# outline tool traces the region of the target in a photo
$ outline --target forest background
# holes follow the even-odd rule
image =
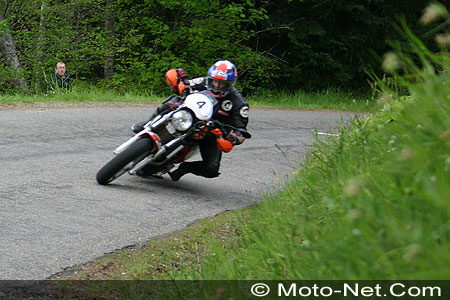
[[[68,71],[79,83],[105,87],[122,92],[137,91],[151,93],[161,93],[167,90],[163,74],[169,68],[184,67],[191,77],[205,76],[208,67],[216,60],[229,59],[237,65],[239,73],[239,87],[246,93],[255,93],[260,90],[317,90],[334,88],[365,91],[369,88],[368,72],[381,74],[381,56],[392,48],[392,43],[401,43],[401,30],[394,28],[403,21],[419,37],[425,40],[433,49],[432,33],[418,23],[427,2],[418,0],[194,0],[186,1],[162,0],[0,0],[0,94],[42,93],[46,91],[48,79],[57,61],[65,61]]]

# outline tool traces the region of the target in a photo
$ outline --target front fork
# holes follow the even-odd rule
[[[180,136],[175,138],[164,145],[161,145],[161,141],[159,137],[156,133],[152,132],[148,127],[143,130],[115,149],[113,153],[117,155],[126,149],[132,144],[141,138],[151,138],[154,142],[155,147],[152,149],[151,153],[136,164],[128,171],[129,174],[134,175],[143,168],[147,165],[160,165],[165,163],[174,156],[182,150],[185,146],[183,142],[190,135],[190,131]],[[167,155],[163,162],[157,162],[166,155]]]
[[[130,170],[128,172],[129,174],[134,175],[143,168],[147,165],[160,165],[166,163],[171,158],[178,153],[185,147],[183,143],[187,135],[183,135],[172,140],[166,144],[160,147],[156,153],[153,153],[146,157],[138,163]],[[156,162],[161,158],[167,155],[163,162]]]

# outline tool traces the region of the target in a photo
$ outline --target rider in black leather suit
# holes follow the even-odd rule
[[[209,68],[207,77],[202,77],[189,80],[186,72],[182,69],[172,69],[166,72],[166,79],[171,89],[178,95],[169,97],[156,111],[152,117],[145,121],[134,124],[131,129],[135,132],[139,132],[148,121],[158,114],[168,111],[177,107],[181,104],[185,96],[194,92],[207,91],[213,95],[219,102],[220,109],[215,114],[213,118],[236,128],[246,130],[249,112],[249,106],[245,99],[235,87],[237,74],[236,67],[230,61],[223,60],[217,62]],[[199,143],[202,160],[193,162],[183,162],[176,171],[168,172],[173,181],[177,181],[184,175],[188,173],[209,178],[213,178],[219,176],[220,163],[222,156],[222,152],[219,148],[216,142],[216,136],[212,134],[208,134]],[[241,144],[245,139],[238,130],[234,130],[225,138],[235,145]]]

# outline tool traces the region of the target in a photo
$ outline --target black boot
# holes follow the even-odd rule
[[[173,181],[179,181],[180,178],[184,175],[191,172],[190,171],[189,164],[187,163],[182,163],[176,170],[172,172],[168,172],[169,175]]]

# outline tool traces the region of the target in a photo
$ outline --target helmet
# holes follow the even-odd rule
[[[220,98],[226,96],[231,90],[234,86],[237,78],[237,70],[234,64],[227,60],[218,61],[211,66],[208,71],[207,82],[207,88],[215,97]],[[213,86],[213,81],[217,81],[223,84],[219,88]]]

